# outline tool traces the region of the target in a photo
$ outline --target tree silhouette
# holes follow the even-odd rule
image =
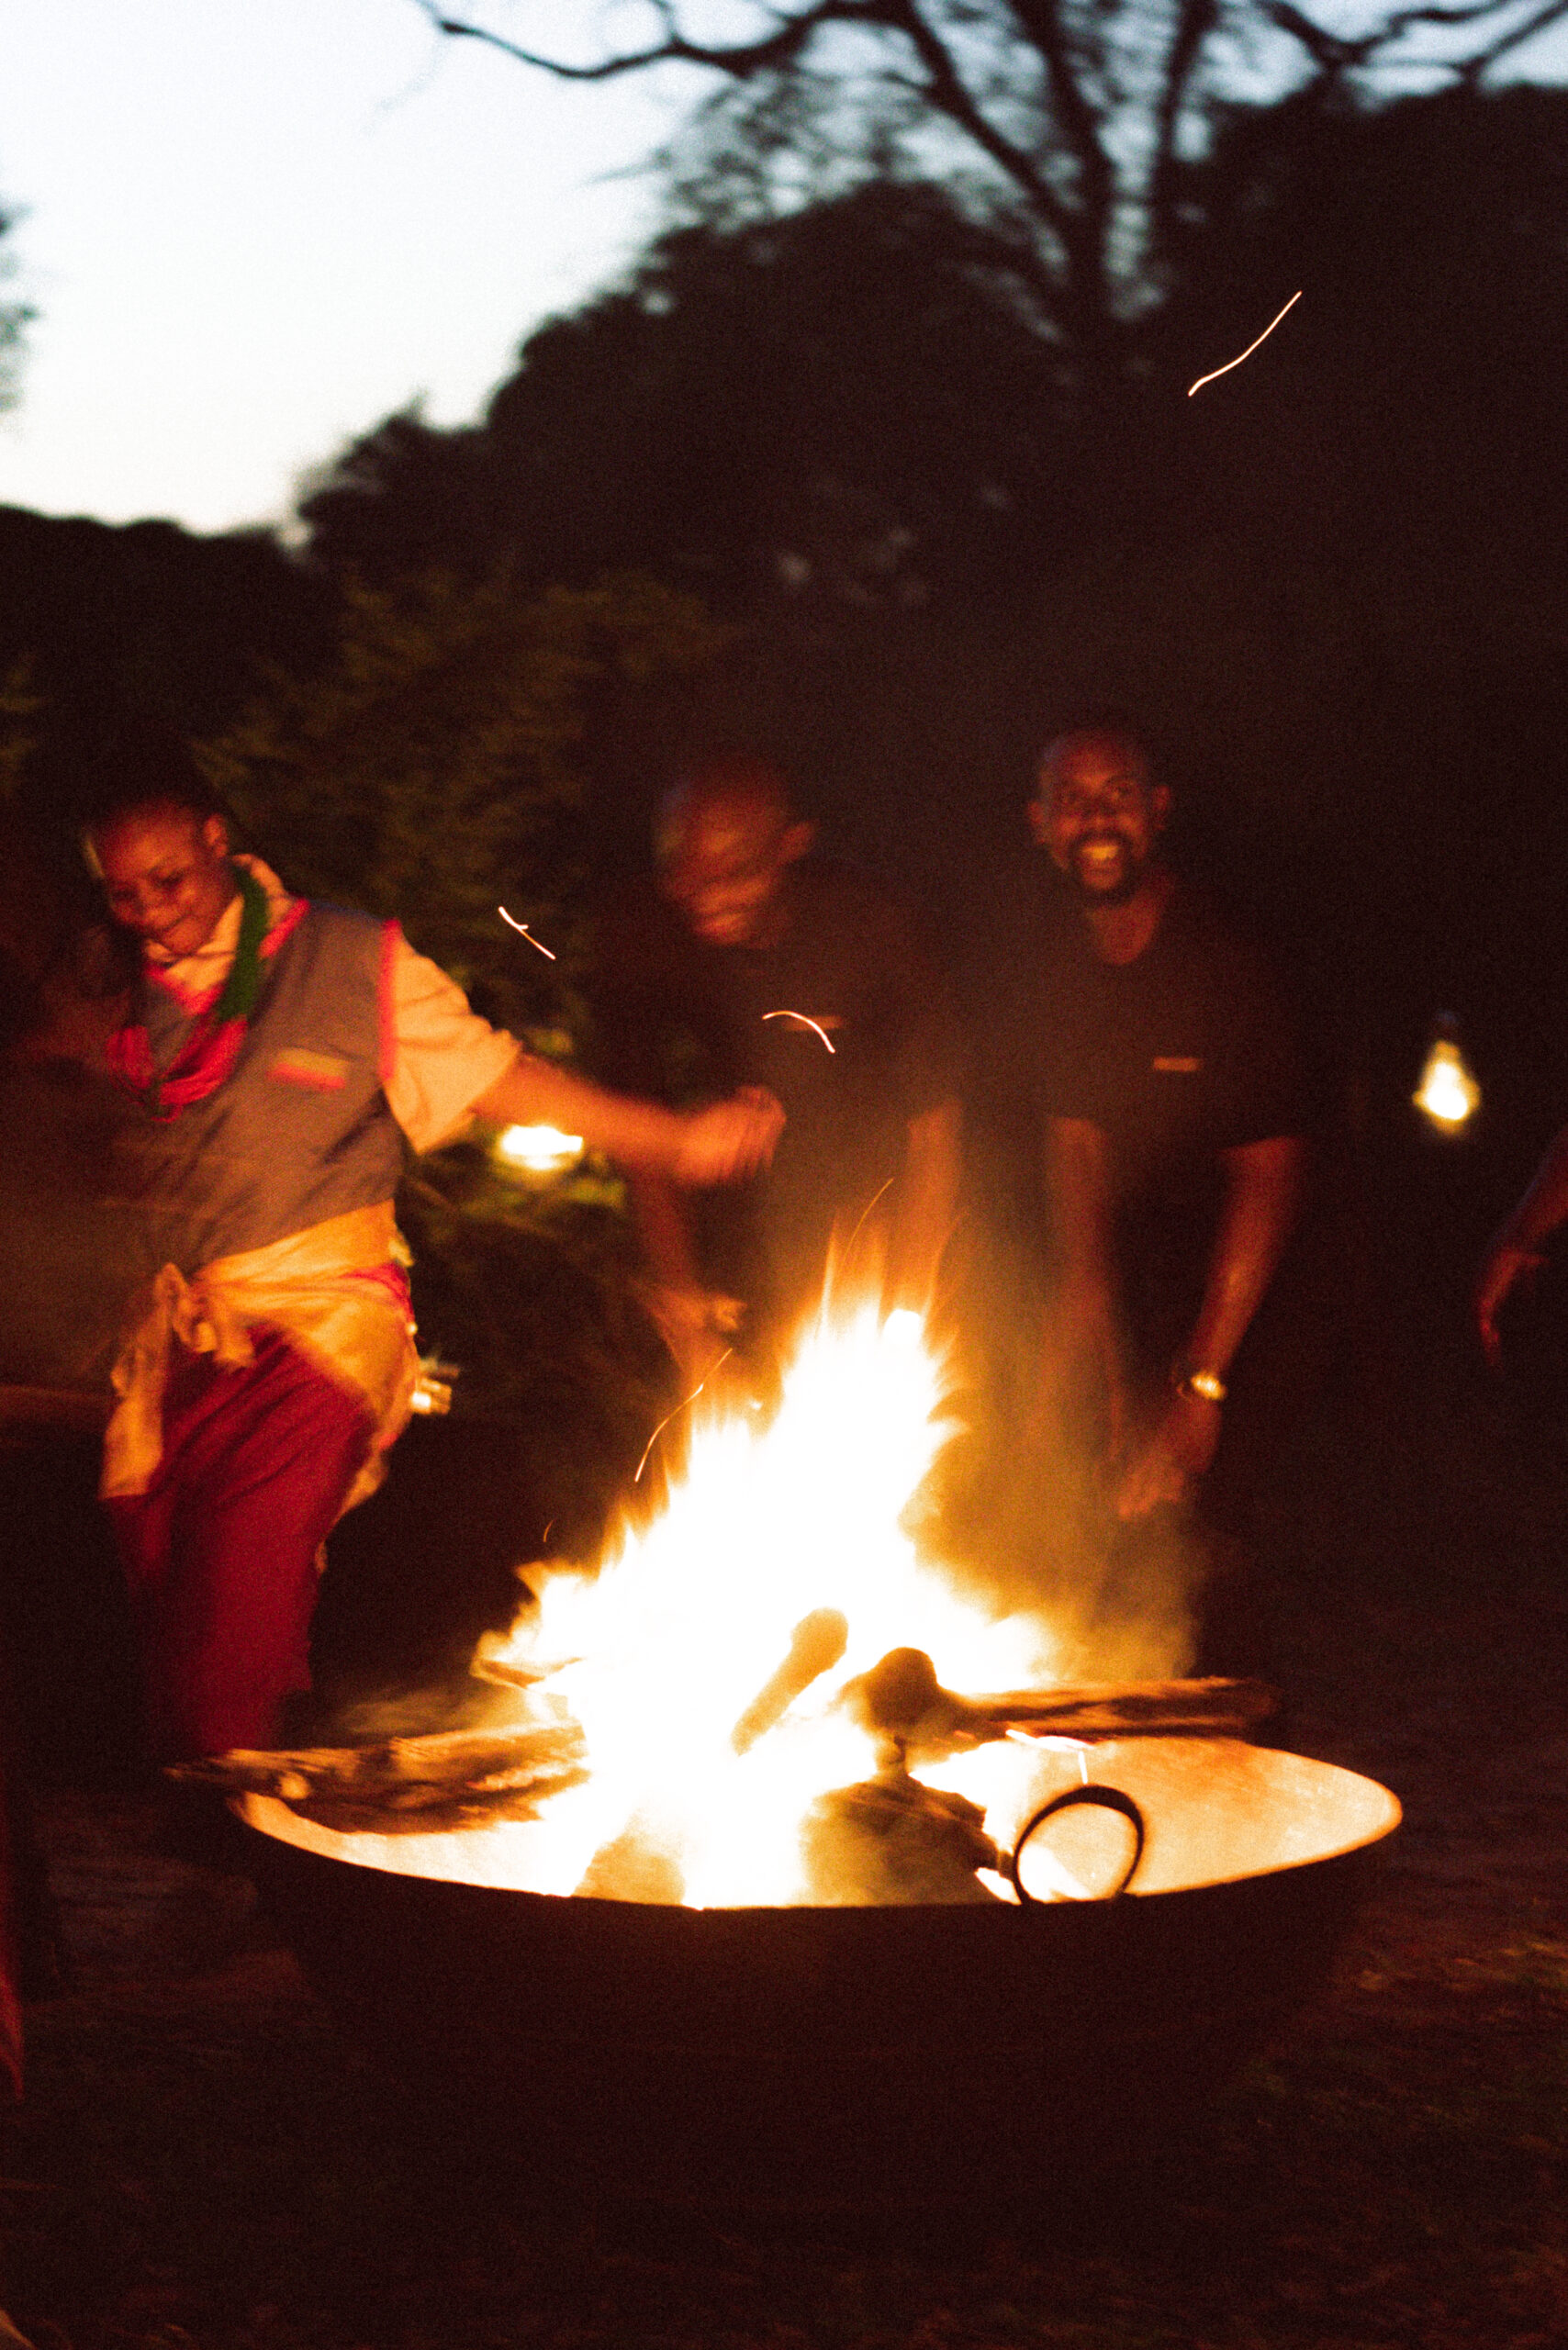
[[[1344,92],[1422,87],[1454,77],[1472,86],[1563,15],[1568,0],[1462,0],[1377,10],[1352,29],[1325,23],[1295,0],[735,0],[734,34],[702,38],[690,27],[713,17],[672,0],[651,0],[651,38],[573,57],[560,44],[559,8],[551,9],[551,47],[512,39],[510,14],[449,11],[439,0],[417,1],[442,35],[476,40],[560,78],[592,84],[657,70],[695,74],[704,93],[671,154],[678,190],[721,218],[789,207],[872,177],[942,178],[972,212],[1009,229],[1045,332],[1065,344],[1103,396],[1124,376],[1141,309],[1162,290],[1190,158],[1202,150],[1214,110],[1245,94],[1276,98],[1305,83]]]
[[[1205,155],[1184,165],[1166,298],[1138,319],[1126,397],[1103,403],[1019,303],[1007,252],[932,191],[871,187],[780,221],[679,230],[627,285],[539,331],[478,429],[446,437],[409,422],[363,446],[342,484],[310,508],[317,555],[332,567],[371,552],[392,578],[453,522],[435,489],[448,465],[483,529],[461,559],[552,568],[632,559],[748,624],[735,726],[822,784],[815,803],[857,847],[953,894],[977,833],[1010,838],[1030,754],[1051,727],[1107,700],[1129,707],[1174,750],[1248,893],[1313,856],[1323,960],[1330,965],[1369,903],[1444,912],[1410,958],[1411,986],[1460,938],[1480,969],[1492,901],[1474,880],[1514,855],[1516,899],[1555,885],[1554,756],[1543,755],[1566,707],[1562,377],[1568,370],[1568,93],[1523,85],[1487,95],[1463,86],[1368,109],[1320,81],[1278,108],[1228,111]],[[1188,399],[1195,377],[1232,357],[1301,284],[1307,296],[1248,364]],[[898,559],[882,573],[868,559],[897,528]],[[1355,858],[1328,853],[1352,826]]]
[[[1568,470],[1560,386],[1568,357],[1562,260],[1568,240],[1568,97],[1522,84],[1490,95],[1462,87],[1368,109],[1320,80],[1276,107],[1227,109],[1205,154],[1181,166],[1163,301],[1128,323],[1125,383],[1109,399],[1020,299],[1014,238],[971,219],[940,190],[875,184],[777,220],[679,229],[661,240],[628,283],[532,335],[479,427],[447,434],[398,417],[355,446],[304,510],[320,562],[384,582],[435,564],[475,576],[504,555],[529,579],[587,583],[606,567],[644,567],[758,623],[913,609],[994,610],[1087,558],[1142,564],[1222,541],[1237,571],[1327,568],[1417,576],[1424,603],[1447,581],[1489,637],[1519,581],[1555,559],[1544,516]],[[1188,386],[1238,352],[1299,286],[1307,296],[1249,364],[1188,399]]]
[[[869,186],[778,222],[681,229],[661,240],[628,285],[539,330],[477,431],[437,433],[411,416],[395,417],[354,447],[302,509],[319,561],[382,582],[436,565],[476,576],[503,554],[523,578],[587,584],[605,570],[644,566],[732,611],[901,609],[957,595],[997,597],[1017,584],[1017,552],[1071,509],[1081,470],[1073,383],[1016,297],[1011,241],[968,219],[935,189]]]

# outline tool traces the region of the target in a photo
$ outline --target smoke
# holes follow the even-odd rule
[[[968,1589],[1006,1609],[1027,1608],[1047,1620],[1055,1636],[1058,1674],[1064,1682],[1178,1678],[1191,1671],[1200,1650],[1202,1602],[1226,1546],[1205,1527],[1193,1505],[1161,1505],[1137,1521],[1120,1520],[1111,1504],[1116,1452],[1109,1440],[1103,1394],[1064,1367],[1060,1327],[1038,1249],[1021,1220],[993,1195],[985,1198],[965,1230],[939,1329],[959,1383],[954,1403],[964,1425],[940,1459],[922,1499],[923,1547],[949,1566]],[[1150,1423],[1169,1391],[1149,1375],[1131,1394],[1133,1415],[1123,1448]]]

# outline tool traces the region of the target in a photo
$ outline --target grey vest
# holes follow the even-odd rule
[[[162,1122],[138,1111],[119,1140],[118,1155],[124,1183],[144,1214],[153,1263],[173,1262],[188,1275],[214,1259],[261,1248],[341,1214],[392,1198],[405,1163],[406,1145],[381,1088],[381,979],[386,925],[360,913],[312,903],[275,955],[263,959],[260,995],[235,1067],[215,1091]],[[144,1011],[155,1068],[165,1069],[188,1033],[190,1022],[168,989],[144,985]]]

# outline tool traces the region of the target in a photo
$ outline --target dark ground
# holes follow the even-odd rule
[[[182,1972],[180,1914],[188,1875],[152,1853],[148,1800],[62,1785],[45,1797],[44,1824],[81,1987],[29,2011],[28,2102],[4,2128],[5,2305],[41,2350],[480,2350],[484,2344],[1076,2345],[1372,2350],[1372,2345],[1550,2345],[1568,2342],[1564,2093],[1568,2086],[1568,1604],[1535,1574],[1484,1597],[1360,1598],[1303,1583],[1286,1595],[1280,1654],[1295,1707],[1290,1743],[1383,1779],[1405,1801],[1408,1818],[1331,1986],[1272,2059],[1252,2067],[1145,2176],[1075,2199],[1065,2149],[1062,2188],[1027,2228],[982,2214],[974,2230],[917,2245],[749,2241],[735,2233],[540,2212],[477,2152],[472,2175],[403,2129],[281,1949],[257,1947],[208,1972]]]

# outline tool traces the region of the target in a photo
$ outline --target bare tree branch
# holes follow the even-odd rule
[[[1547,0],[1547,4],[1519,25],[1501,36],[1498,40],[1462,68],[1461,79],[1473,85],[1478,83],[1497,61],[1510,50],[1521,46],[1563,17],[1568,0]]]
[[[651,0],[658,38],[582,62],[529,49],[473,16],[450,15],[441,0],[415,0],[441,35],[479,41],[521,63],[572,83],[599,83],[673,63],[701,69],[756,100],[739,118],[723,97],[710,98],[696,121],[736,129],[739,151],[755,157],[760,190],[794,139],[817,137],[840,89],[847,151],[871,174],[914,155],[931,168],[922,129],[951,132],[997,176],[1020,221],[1032,223],[1045,287],[1065,334],[1114,366],[1129,299],[1170,237],[1182,133],[1225,95],[1226,39],[1251,28],[1285,36],[1306,62],[1306,81],[1327,88],[1366,74],[1402,71],[1472,82],[1568,13],[1568,0],[1549,0],[1520,16],[1529,0],[1428,0],[1394,7],[1354,33],[1318,20],[1308,0],[777,0],[753,17],[750,38],[695,40],[683,29],[680,0]],[[1421,33],[1451,38],[1452,54],[1429,54]],[[860,35],[847,58],[829,42],[835,32]],[[1280,75],[1282,93],[1295,79],[1287,64]]]
[[[1219,0],[1182,0],[1156,111],[1155,152],[1151,173],[1151,194],[1157,210],[1160,209],[1174,163],[1177,131],[1192,83],[1205,47],[1220,20]]]
[[[1413,30],[1425,28],[1445,30],[1478,25],[1507,14],[1518,0],[1460,0],[1456,6],[1431,5],[1398,9],[1359,36],[1346,36],[1321,25],[1289,0],[1264,0],[1264,12],[1269,20],[1297,41],[1325,74],[1336,78],[1364,70],[1375,62],[1396,62],[1387,55]],[[1546,0],[1546,4],[1522,23],[1508,28],[1494,42],[1468,57],[1421,59],[1425,70],[1450,72],[1461,81],[1476,81],[1497,58],[1530,39],[1568,12],[1568,0]]]
[[[1103,278],[1115,192],[1114,172],[1103,140],[1102,126],[1079,81],[1069,49],[1058,0],[1014,0],[1015,17],[1044,61],[1055,108],[1081,175],[1082,218],[1068,237],[1081,292],[1087,292],[1086,277]]]
[[[879,24],[887,17],[882,0],[816,0],[797,17],[786,20],[773,35],[752,42],[713,46],[691,42],[679,33],[670,8],[661,4],[659,13],[671,28],[663,41],[643,50],[616,54],[588,65],[577,65],[527,50],[484,25],[442,15],[433,0],[415,0],[438,32],[450,38],[475,39],[526,64],[568,81],[600,82],[670,62],[690,63],[742,79],[794,63],[825,22]]]
[[[933,107],[961,129],[996,164],[1065,241],[1071,239],[1075,229],[1072,216],[1030,153],[1014,140],[1008,140],[986,116],[977,99],[964,83],[951,53],[911,0],[892,0],[887,12],[890,28],[903,32],[927,71],[924,91]],[[1095,144],[1096,161],[1104,162]]]

